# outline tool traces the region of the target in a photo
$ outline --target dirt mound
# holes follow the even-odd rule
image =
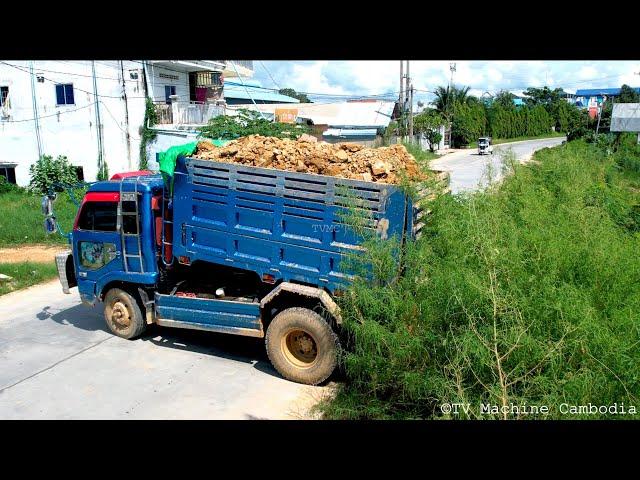
[[[393,184],[399,183],[401,172],[411,179],[420,179],[424,176],[414,158],[403,145],[396,144],[388,147],[368,148],[352,143],[331,144],[317,141],[314,136],[304,135],[297,140],[282,139],[257,135],[251,135],[231,142],[223,147],[217,147],[207,141],[200,142],[194,157],[222,162],[232,163],[283,170],[326,175],[352,179]]]

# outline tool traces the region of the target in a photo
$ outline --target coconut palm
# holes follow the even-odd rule
[[[468,104],[471,100],[472,97],[468,95],[470,87],[463,87],[459,88],[455,86],[445,86],[447,87],[438,86],[434,92],[436,97],[432,103],[440,113],[448,114],[455,103],[464,104]]]

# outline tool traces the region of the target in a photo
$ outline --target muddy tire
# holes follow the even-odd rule
[[[140,308],[134,297],[122,289],[116,288],[112,288],[106,295],[104,301],[104,314],[106,323],[111,332],[120,337],[127,339],[132,339],[140,335],[146,329],[146,324]]]
[[[294,382],[312,385],[316,385],[327,379],[336,368],[340,346],[338,338],[329,325],[320,315],[309,309],[296,307],[283,310],[272,321],[268,327],[265,340],[267,353],[272,364],[283,377]]]

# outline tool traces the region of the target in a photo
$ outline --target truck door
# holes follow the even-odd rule
[[[77,215],[73,233],[73,255],[75,262],[79,293],[84,303],[95,304],[97,292],[95,290],[96,282],[104,275],[110,272],[123,270],[120,235],[117,229],[117,213],[119,198],[119,193],[111,192],[89,192],[85,196],[80,210]]]

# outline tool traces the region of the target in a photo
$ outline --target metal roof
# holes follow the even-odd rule
[[[382,101],[374,101],[372,102],[349,102],[327,103],[299,103],[295,107],[298,111],[298,117],[308,118],[316,125],[325,125],[336,128],[369,128],[382,129],[388,126],[396,102]],[[267,104],[265,105],[248,105],[246,108],[272,113],[278,108],[293,108],[289,104]]]
[[[620,132],[624,131],[629,132],[640,132],[640,103],[619,103],[613,105],[612,116],[611,120],[610,131],[615,132]]]
[[[359,137],[376,137],[377,133],[377,129],[328,129],[323,132],[323,136],[326,137],[352,138]]]
[[[620,94],[620,88],[604,88],[600,89],[580,89],[576,90],[575,96],[591,96],[606,95],[610,95],[615,96]],[[636,87],[632,89],[636,91],[636,92],[640,93],[640,87]]]
[[[301,103],[298,99],[277,93],[276,91],[265,89],[256,81],[244,80],[244,86],[238,82],[233,82],[226,80],[224,83],[224,98],[230,98],[243,99],[251,101],[252,97],[254,101],[265,101],[275,103]]]

